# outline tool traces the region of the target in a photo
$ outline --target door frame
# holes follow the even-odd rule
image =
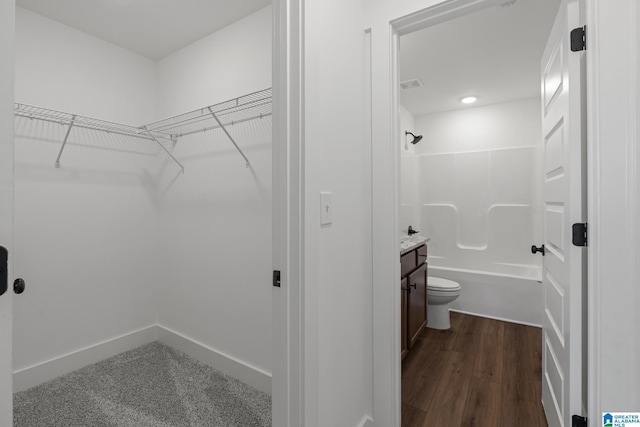
[[[306,333],[305,302],[305,220],[304,95],[304,0],[273,0],[273,106],[272,177],[273,198],[272,213],[272,268],[281,272],[280,287],[272,287],[273,362],[272,367],[272,423],[277,426],[292,427],[307,425],[308,417],[313,416],[313,385],[318,383],[311,380],[313,372],[308,369],[309,352],[305,352],[306,340],[314,334]]]
[[[378,102],[389,102],[387,121],[390,125],[390,129],[374,119],[373,129],[374,139],[373,167],[378,173],[373,182],[374,204],[373,228],[378,236],[374,241],[373,253],[374,261],[373,312],[375,313],[373,329],[374,355],[374,422],[376,426],[391,426],[400,427],[401,417],[401,361],[398,352],[389,350],[400,348],[400,336],[399,297],[394,287],[388,285],[400,277],[397,253],[399,205],[400,158],[399,103],[399,40],[400,36],[502,3],[504,0],[450,0],[388,20],[388,54],[386,60],[389,72],[389,79],[376,78],[376,68],[371,69],[373,85],[385,85],[384,89],[389,94],[388,98],[378,96]],[[599,354],[589,352],[588,368],[589,380],[589,416],[594,420],[599,410],[594,389],[599,383],[599,372],[591,368],[599,362]],[[589,323],[587,329],[590,351],[595,341],[591,337],[599,328],[598,317],[592,318],[592,312],[598,308],[589,304],[588,311]],[[595,196],[593,182],[589,180],[587,193],[590,203],[588,215],[590,227],[597,227],[598,217],[591,214]],[[600,285],[590,266],[587,279],[589,297]],[[593,100],[587,103],[587,118],[592,120]],[[587,93],[595,93],[594,82],[587,80]],[[589,157],[593,158],[595,147],[592,142],[588,147]],[[587,54],[587,65],[593,67],[594,56]],[[594,40],[597,29],[589,24],[593,21],[587,20],[587,24],[594,28],[589,38]],[[372,111],[380,111],[382,106],[373,104]],[[592,249],[589,249],[588,256],[592,264]],[[600,0],[589,0],[594,4]]]
[[[282,288],[273,288],[273,333],[272,408],[274,425],[285,426],[302,426],[305,406],[305,377],[303,369],[304,325],[303,281],[302,276],[304,262],[303,203],[304,164],[303,149],[303,59],[303,0],[273,0],[273,118],[273,236],[272,247],[274,268],[283,271]],[[0,138],[13,139],[14,114],[13,110],[15,14],[15,1],[0,3],[0,17],[4,21],[0,27],[0,52],[3,59],[0,70],[0,102]],[[12,392],[12,375],[0,371],[0,425],[10,425],[12,421],[12,399],[5,399],[2,392],[9,389],[9,397]],[[9,318],[0,318],[3,327],[7,325],[11,329],[11,301],[13,293],[8,291],[0,300],[9,304]],[[0,226],[0,241],[12,252],[12,234]],[[0,352],[0,368],[8,363],[11,367],[11,342],[8,343],[8,361],[4,352]],[[4,336],[0,333],[0,349],[7,350]],[[5,171],[0,171],[0,179],[6,178]]]
[[[640,350],[639,314],[634,305],[640,301],[640,248],[637,243],[640,236],[640,106],[640,7],[635,0],[586,0],[587,50],[586,60],[587,86],[587,142],[588,232],[588,352],[588,413],[594,424],[600,423],[603,412],[638,410],[640,403],[640,393],[636,382],[640,374],[640,366],[636,356]],[[615,311],[615,321],[608,320]]]
[[[5,159],[11,159],[11,165],[8,170],[4,168],[0,168],[0,191],[3,199],[13,200],[13,161],[14,119],[13,115],[14,105],[14,49],[15,27],[15,1],[1,1],[0,6],[0,80],[0,156]],[[0,297],[0,383],[2,387],[0,391],[0,425],[11,425],[13,421],[12,376],[13,371],[12,356],[12,306],[13,290],[11,285],[13,272],[11,260],[13,249],[13,207],[11,202],[0,205],[2,216],[0,227],[0,244],[6,247],[9,253],[8,270],[8,279],[9,285],[6,293]],[[11,219],[7,222],[3,221],[7,218]]]

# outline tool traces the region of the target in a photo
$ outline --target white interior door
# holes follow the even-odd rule
[[[0,8],[0,246],[6,247],[11,255],[13,235],[13,134],[14,130],[13,107],[13,77],[14,73],[13,50],[15,10],[15,3],[11,1],[0,1]],[[9,426],[13,424],[12,415],[12,302],[13,292],[11,282],[10,260],[7,276],[8,287],[5,293],[0,296],[0,426]]]
[[[572,244],[572,223],[586,222],[584,156],[585,138],[583,114],[584,104],[583,53],[570,51],[570,30],[579,26],[579,0],[563,0],[541,61],[542,83],[542,124],[544,141],[543,166],[543,203],[545,255],[543,265],[544,311],[543,315],[542,370],[542,400],[549,426],[570,427],[572,414],[583,415],[583,390],[586,385],[583,378],[583,327],[584,285],[587,278],[583,271],[586,266],[585,249]]]

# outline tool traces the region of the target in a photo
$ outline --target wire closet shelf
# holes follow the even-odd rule
[[[163,135],[173,140],[200,132],[204,132],[216,129],[221,129],[233,144],[249,166],[249,161],[227,129],[227,127],[252,120],[265,118],[272,115],[272,89],[269,88],[220,103],[202,108],[178,115],[152,123],[144,127],[151,132]]]
[[[249,166],[249,161],[227,129],[228,126],[266,117],[272,116],[272,89],[270,88],[222,102],[141,126],[137,127],[88,117],[22,103],[14,103],[14,113],[16,117],[42,121],[66,126],[66,132],[56,162],[56,167],[60,167],[60,159],[73,128],[84,129],[152,142],[163,151],[184,171],[184,167],[173,155],[168,146],[172,148],[179,138],[201,132],[217,129],[221,129],[233,144]]]

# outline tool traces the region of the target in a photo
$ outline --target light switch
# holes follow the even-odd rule
[[[332,192],[320,192],[321,218],[321,225],[327,225],[332,223],[332,209],[333,211],[332,202]]]

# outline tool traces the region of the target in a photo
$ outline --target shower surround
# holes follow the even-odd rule
[[[416,118],[416,128],[425,138],[415,153],[403,152],[401,165],[402,177],[400,223],[405,229],[409,223],[422,234],[431,238],[429,245],[429,275],[454,280],[462,285],[461,297],[450,306],[454,310],[533,325],[540,325],[542,312],[541,256],[531,254],[530,246],[542,242],[540,166],[542,151],[538,132],[530,132],[538,123],[538,100],[532,99]]]

